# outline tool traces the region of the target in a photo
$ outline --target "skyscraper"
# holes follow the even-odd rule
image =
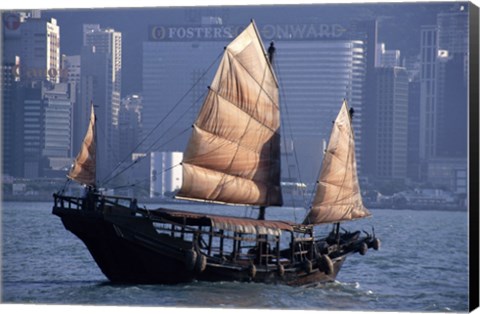
[[[21,131],[20,126],[22,125],[17,120],[20,113],[17,106],[15,105],[16,91],[16,87],[18,83],[19,77],[16,76],[15,70],[19,65],[19,58],[17,57],[14,62],[4,62],[1,67],[2,73],[2,158],[2,173],[13,176],[18,175],[19,154],[15,151],[21,143],[17,139],[20,135]]]
[[[421,57],[420,82],[420,158],[425,161],[435,156],[436,138],[436,134],[437,94],[437,76],[436,74],[437,70],[436,63],[438,51],[437,38],[437,26],[423,26],[421,30],[421,38],[420,53]]]
[[[131,156],[135,149],[141,141],[142,127],[142,111],[143,103],[142,96],[137,94],[132,94],[122,98],[121,107],[119,117],[119,139],[120,143],[119,156],[121,160],[127,160],[131,161]]]
[[[97,124],[97,133],[98,169],[97,178],[100,180],[104,179],[119,161],[119,146],[118,129],[121,89],[121,33],[111,29],[103,29],[96,25],[84,27],[84,44],[81,55],[80,109],[76,112],[75,123],[76,138],[75,146],[78,151],[81,144],[81,140],[86,131],[91,102],[96,106]]]
[[[44,168],[49,166],[44,162],[48,154],[45,150],[45,109],[47,105],[44,91],[53,88],[51,84],[59,82],[61,73],[60,66],[60,29],[55,19],[42,19],[39,11],[30,11],[28,12],[7,12],[2,14],[6,22],[3,28],[3,51],[2,69],[9,72],[3,72],[3,113],[2,122],[4,130],[3,155],[5,159],[3,165],[3,172],[16,176],[22,176],[35,177],[42,174]],[[69,123],[68,117],[59,117],[55,120],[59,122],[62,118],[68,119],[62,122]],[[65,140],[70,142],[70,136]]]
[[[404,68],[398,67],[381,67],[376,70],[377,88],[375,107],[377,124],[375,142],[374,162],[375,166],[375,176],[380,179],[394,179],[405,180],[407,177],[407,154],[408,132],[408,77],[407,72]]]
[[[467,119],[468,51],[468,16],[467,7],[460,4],[454,4],[449,11],[438,14],[436,25],[424,26],[422,30],[421,43],[420,97],[420,156],[424,175],[422,179],[432,183],[441,185],[444,177],[458,170],[463,163],[466,168],[467,144],[466,140],[467,136],[466,123]]]
[[[20,73],[23,80],[40,80],[45,79],[55,83],[59,82],[60,70],[60,29],[55,19],[45,20],[41,18],[27,18],[20,26],[21,39],[18,54],[20,57]]]
[[[376,67],[393,67],[397,66],[397,67],[401,66],[401,61],[400,57],[401,55],[400,50],[386,50],[385,45],[384,43],[380,43],[377,47],[377,54]]]
[[[329,24],[269,24],[257,26],[267,47],[272,39],[276,48],[274,67],[279,79],[283,130],[287,137],[293,136],[295,148],[299,154],[300,175],[295,179],[313,182],[320,167],[322,156],[322,139],[328,139],[331,129],[331,122],[335,117],[345,97],[356,111],[354,120],[356,135],[358,165],[361,169],[362,124],[367,76],[367,68],[374,66],[376,23],[354,24],[341,25],[333,23]],[[143,148],[153,150],[184,151],[190,127],[213,75],[213,70],[203,75],[210,65],[216,66],[215,62],[223,52],[223,48],[243,27],[238,25],[224,25],[216,18],[214,24],[165,26],[166,25],[152,25],[149,29],[149,40],[143,44],[144,134],[149,134],[169,114],[168,119],[159,128],[155,129],[153,139]],[[285,148],[293,143],[281,141]],[[177,135],[176,141],[168,141]],[[296,175],[285,175],[292,178]],[[190,89],[188,97],[184,97]]]
[[[454,157],[452,158],[462,157],[466,158],[467,154],[467,126],[466,128],[468,99],[467,100],[468,72],[468,13],[462,5],[458,4],[453,6],[451,11],[441,13],[437,15],[438,34],[438,47],[439,51],[437,60],[438,110],[437,118],[438,122],[436,157]],[[452,125],[456,126],[453,130],[448,127]]]
[[[66,82],[64,83],[58,83],[51,86],[44,86],[42,93],[44,103],[43,124],[42,132],[43,136],[42,155],[45,159],[46,164],[43,171],[43,175],[48,176],[55,176],[56,172],[65,172],[60,175],[56,175],[60,177],[69,169],[72,161],[72,118],[73,106],[75,99],[75,84]]]
[[[419,142],[419,129],[420,91],[420,84],[418,77],[414,77],[409,81],[408,90],[408,137],[407,160],[407,177],[417,183],[421,177],[420,171],[421,169],[420,165]]]
[[[337,114],[343,99],[347,99],[349,106],[354,108],[355,112],[353,121],[356,138],[356,153],[358,162],[360,166],[361,155],[360,150],[362,137],[361,128],[362,110],[364,106],[365,71],[366,65],[364,46],[363,41],[341,40],[321,40],[317,41],[277,41],[277,60],[275,64],[281,86],[281,104],[283,128],[287,138],[292,138],[297,155],[300,169],[300,178],[308,182],[315,181],[317,173],[311,169],[320,169],[323,153],[322,140],[328,140],[332,126],[332,122]],[[289,159],[288,163],[295,161]]]

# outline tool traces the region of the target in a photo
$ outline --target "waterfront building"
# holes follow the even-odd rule
[[[142,132],[142,96],[138,94],[132,94],[122,98],[119,116],[119,139],[120,143],[119,146],[120,150],[119,152],[121,161],[131,159],[131,155],[135,152],[137,147],[141,140]]]
[[[438,181],[431,169],[430,163],[435,163],[439,160],[450,159],[463,159],[466,164],[467,148],[467,114],[468,100],[467,96],[468,88],[468,14],[463,5],[454,3],[450,11],[444,12],[437,15],[437,25],[423,26],[421,36],[420,105],[420,157],[422,165],[422,180],[432,183]],[[448,161],[445,165],[451,165]]]
[[[62,55],[62,70],[61,72],[62,74],[60,78],[62,82],[74,83],[78,86],[80,86],[81,76],[81,60],[80,55],[73,55],[69,56],[65,55]]]
[[[69,170],[73,160],[72,155],[72,135],[73,131],[72,120],[73,107],[75,102],[75,83],[59,83],[43,88],[43,98],[45,103],[43,119],[44,128],[42,155],[46,160],[45,170],[43,172],[43,176],[54,176],[61,177]]]
[[[3,134],[2,153],[3,159],[2,172],[18,177],[26,175],[32,177],[40,175],[45,167],[43,150],[45,146],[44,138],[45,112],[46,101],[44,95],[45,88],[53,83],[59,83],[61,74],[60,63],[60,28],[55,19],[42,19],[39,10],[23,11],[2,12],[4,24],[3,30],[2,59],[2,88],[3,92],[2,101],[2,124]]]
[[[377,119],[374,157],[375,173],[376,178],[381,179],[392,179],[405,180],[407,177],[407,167],[408,125],[408,75],[405,68],[397,67],[382,67],[376,69],[377,85],[377,95],[375,104],[376,108],[376,121]]]
[[[183,152],[152,152],[150,155],[150,198],[165,197],[171,197],[175,191],[179,190],[182,184],[182,167],[179,167],[183,157]]]
[[[47,80],[55,83],[59,82],[60,72],[60,28],[57,22],[54,18],[48,20],[41,18],[40,13],[11,12],[7,12],[2,15],[6,21],[3,34],[3,61],[7,60],[11,62],[17,55],[20,59],[20,63],[17,71],[23,80]]]
[[[376,23],[357,23],[342,25],[332,24],[257,25],[267,48],[272,40],[276,48],[274,66],[279,78],[283,129],[288,146],[294,143],[300,167],[299,180],[314,182],[321,163],[321,158],[313,159],[312,155],[321,156],[323,140],[329,138],[332,123],[344,98],[355,111],[354,124],[356,135],[358,167],[362,168],[364,113],[369,79],[372,75],[367,69],[373,69],[375,58]],[[149,40],[143,43],[143,60],[144,134],[153,134],[142,148],[146,152],[156,149],[183,151],[186,145],[191,125],[195,118],[214,73],[208,70],[210,65],[216,65],[225,45],[242,27],[237,25],[223,25],[219,19],[210,19],[207,24],[195,25],[152,25],[149,29]]]
[[[49,82],[36,81],[18,86],[16,93],[15,103],[18,107],[16,120],[21,123],[17,129],[21,132],[17,136],[19,143],[20,153],[17,157],[22,166],[14,175],[27,178],[36,178],[46,176],[62,177],[66,174],[72,162],[71,147],[71,135],[72,131],[71,118],[73,104],[71,99],[74,92],[69,83],[63,83],[53,84]]]
[[[106,178],[119,161],[119,119],[121,87],[121,33],[109,28],[104,30],[97,25],[93,26],[84,27],[84,43],[80,59],[81,66],[80,105],[76,112],[74,124],[76,125],[75,146],[77,151],[80,147],[82,138],[86,131],[91,103],[95,106],[98,125],[97,135],[98,151],[98,170],[97,176],[101,181]]]
[[[1,67],[2,73],[2,173],[5,175],[17,176],[20,171],[19,150],[19,146],[21,142],[19,139],[21,132],[21,124],[18,120],[20,117],[21,112],[17,108],[15,100],[16,96],[16,89],[19,78],[15,74],[15,70],[19,65],[19,57],[15,57],[13,62],[3,62]]]
[[[347,99],[349,106],[355,110],[353,121],[356,139],[356,156],[360,168],[362,155],[360,150],[362,143],[362,110],[364,106],[366,70],[365,49],[363,41],[341,40],[324,41],[277,41],[277,60],[275,64],[282,89],[280,97],[284,132],[286,139],[292,139],[297,155],[300,166],[300,177],[308,182],[312,182],[317,174],[310,169],[320,169],[321,157],[314,160],[310,156],[322,156],[323,141],[329,139],[333,121],[337,114],[343,99]]]
[[[397,66],[398,67],[402,65],[401,62],[401,55],[400,50],[386,50],[385,45],[384,43],[380,43],[377,47],[377,54],[376,67],[393,67]]]
[[[419,148],[420,150],[419,137],[420,133],[419,126],[420,120],[419,116],[420,106],[420,83],[417,76],[409,80],[408,87],[408,123],[407,168],[407,177],[414,182],[418,182],[422,176],[421,175],[420,159]]]
[[[437,43],[437,30],[436,26],[423,26],[421,30],[421,39],[420,52],[421,58],[420,81],[420,158],[425,161],[435,156],[437,120],[436,121],[437,107],[437,91],[436,60],[438,52]]]

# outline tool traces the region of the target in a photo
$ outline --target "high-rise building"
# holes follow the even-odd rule
[[[468,26],[469,22],[468,13],[464,4],[454,4],[450,11],[437,14],[438,38],[438,48],[441,50],[447,50],[450,55],[455,54],[463,54],[467,53],[469,49],[468,32]]]
[[[408,75],[406,69],[399,67],[379,67],[376,72],[377,79],[376,108],[376,122],[377,120],[374,157],[375,173],[376,178],[383,179],[394,179],[405,180],[407,177],[407,157],[408,135]]]
[[[84,46],[91,47],[95,47],[96,53],[104,53],[110,55],[111,68],[109,68],[112,76],[110,79],[113,84],[113,88],[116,92],[121,90],[121,79],[122,57],[122,34],[119,32],[111,28],[102,29],[99,25],[93,24],[88,25],[84,25]]]
[[[281,110],[284,133],[287,140],[291,138],[296,151],[300,170],[300,178],[308,182],[315,181],[317,173],[311,169],[320,169],[323,153],[322,141],[329,139],[333,121],[337,114],[343,99],[347,99],[349,106],[355,110],[353,121],[356,139],[356,157],[360,168],[362,155],[360,151],[362,138],[361,119],[365,100],[364,96],[366,64],[363,41],[339,40],[331,41],[327,40],[294,42],[290,41],[277,41],[276,70],[280,79],[281,89],[280,97],[281,101]],[[285,166],[296,160],[289,160]]]
[[[161,150],[184,151],[189,134],[183,131],[190,128],[203,101],[202,97],[206,92],[214,73],[212,69],[205,75],[208,67],[223,50],[226,42],[216,41],[211,42],[205,41],[194,42],[186,41],[177,41],[167,42],[149,41],[143,43],[143,129],[145,135],[154,132],[145,141],[142,149],[146,152],[153,151],[155,146]],[[176,134],[180,137],[165,147],[161,147],[163,143]],[[186,98],[182,99],[193,85],[193,89]]]
[[[444,169],[450,169],[454,164],[458,166],[458,160],[463,159],[466,164],[467,148],[467,136],[466,123],[467,119],[468,53],[468,13],[465,6],[461,4],[454,4],[449,11],[438,14],[436,25],[422,27],[421,40],[420,99],[420,156],[422,164],[422,179],[436,184],[441,182],[432,167],[442,168],[438,165],[443,164]]]
[[[73,56],[62,55],[62,68],[60,78],[62,82],[76,83],[75,84],[80,87],[81,61],[80,55],[71,55]]]
[[[397,67],[401,66],[400,51],[401,50],[386,50],[385,45],[384,43],[380,43],[377,47],[377,54],[376,67],[393,67],[397,66]]]
[[[22,166],[14,175],[29,178],[36,178],[42,176],[64,176],[72,162],[71,151],[71,135],[72,131],[71,122],[73,92],[69,83],[63,83],[53,84],[49,82],[35,81],[27,84],[23,84],[17,88],[15,103],[19,108],[17,121],[22,123],[19,129],[21,133],[20,141],[21,153],[18,157]]]
[[[467,100],[468,86],[468,24],[469,18],[464,6],[457,4],[452,7],[451,11],[447,12],[443,12],[437,15],[438,35],[438,47],[439,51],[437,61],[437,99],[438,103],[437,124],[438,129],[437,134],[436,156],[450,158],[467,157],[467,116],[468,98]],[[455,128],[448,127],[455,124]]]
[[[172,196],[174,192],[180,189],[182,184],[182,167],[179,166],[183,157],[183,152],[152,152],[150,155],[150,197],[153,198],[160,197],[160,198]]]
[[[420,118],[419,120],[420,102],[420,83],[418,78],[413,78],[409,81],[408,90],[408,142],[407,151],[407,177],[414,182],[418,182],[422,176],[421,177],[420,156],[419,151],[420,147],[419,140],[419,126]]]
[[[73,157],[77,155],[79,148],[79,142],[83,140],[83,135],[76,129],[80,127],[77,123],[80,119],[77,117],[82,117],[83,111],[80,94],[81,80],[81,55],[76,55],[70,56],[62,55],[62,63],[60,81],[63,83],[69,83],[71,90],[71,100],[73,104],[70,124],[71,123],[72,130],[71,151]],[[82,126],[80,130],[84,130]]]
[[[23,80],[48,80],[52,82],[58,82],[60,74],[60,29],[55,19],[46,20],[42,18],[38,10],[33,12],[7,12],[2,15],[6,22],[3,31],[3,58],[4,62],[13,62],[15,57],[20,57],[20,62],[18,72],[21,76]]]
[[[81,68],[80,99],[80,105],[75,114],[75,147],[78,151],[87,127],[91,102],[95,105],[97,118],[97,136],[98,168],[97,176],[98,180],[104,180],[119,161],[119,137],[118,133],[121,87],[121,33],[111,29],[102,29],[97,25],[84,27],[84,44],[80,58]]]
[[[18,174],[17,167],[14,166],[19,163],[18,157],[18,153],[15,152],[15,148],[19,146],[20,142],[18,138],[21,132],[19,129],[21,125],[17,120],[20,113],[16,105],[15,99],[16,97],[16,88],[19,78],[15,72],[19,65],[19,58],[17,57],[15,62],[4,62],[1,67],[2,73],[2,154],[2,173],[8,175],[15,176]]]
[[[437,135],[436,156],[439,157],[466,158],[468,145],[467,141],[468,135],[467,123],[468,91],[468,82],[463,68],[464,62],[464,58],[463,54],[455,54],[452,56],[448,56],[443,58],[439,58],[437,67],[438,71],[438,92]]]
[[[5,23],[3,29],[2,61],[3,77],[3,110],[2,123],[4,131],[4,141],[2,145],[2,153],[4,157],[3,171],[14,176],[22,176],[35,177],[42,174],[45,157],[43,153],[44,145],[45,108],[46,104],[43,93],[45,86],[52,86],[45,82],[58,83],[61,75],[60,62],[60,29],[55,19],[46,20],[41,18],[40,11],[30,11],[26,12],[4,12],[3,16]]]
[[[282,129],[288,138],[293,137],[298,159],[300,170],[297,180],[313,182],[320,167],[322,156],[322,140],[329,138],[332,123],[345,97],[355,111],[354,124],[356,135],[358,165],[361,169],[362,147],[363,113],[366,97],[367,68],[373,68],[375,57],[376,23],[354,24],[341,25],[334,23],[330,24],[287,25],[279,24],[257,25],[267,48],[272,39],[276,48],[274,67],[280,84],[280,104],[282,112]],[[153,25],[149,28],[149,40],[143,43],[143,57],[144,135],[152,132],[151,141],[146,141],[143,149],[147,152],[152,150],[183,151],[186,146],[190,128],[206,93],[219,58],[223,53],[223,48],[243,27],[236,25],[223,25],[217,18],[214,24],[169,26]],[[291,148],[292,142],[287,139],[282,144]]]
[[[20,25],[21,33],[20,70],[21,76],[23,80],[40,80],[45,79],[55,83],[59,82],[60,72],[60,31],[55,18],[48,21],[39,18],[30,18]]]
[[[41,170],[44,165],[44,161],[42,157],[42,144],[44,140],[44,132],[42,132],[44,125],[44,119],[43,119],[45,103],[42,96],[43,83],[38,81],[28,84],[24,84],[17,89],[17,97],[16,105],[18,106],[17,110],[22,111],[21,118],[22,133],[21,140],[22,154],[19,156],[23,157],[21,171],[18,176],[28,178],[38,178],[41,174]]]
[[[436,74],[437,70],[436,63],[438,51],[437,30],[437,26],[423,26],[421,30],[421,38],[420,53],[421,57],[420,82],[420,158],[425,161],[435,156],[437,120],[436,122],[437,106],[437,76]]]
[[[64,172],[68,170],[72,162],[72,115],[75,98],[75,84],[71,83],[60,83],[50,86],[44,87],[42,91],[44,103],[43,125],[43,136],[42,155],[48,163],[44,168],[43,174],[48,176],[47,171],[50,175],[54,176],[56,172]]]
[[[119,117],[119,134],[120,148],[119,152],[121,160],[131,160],[131,156],[135,151],[141,140],[142,130],[142,96],[137,94],[133,94],[122,98],[121,107]]]

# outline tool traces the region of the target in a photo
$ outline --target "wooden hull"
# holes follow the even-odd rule
[[[302,265],[288,266],[281,270],[274,264],[257,266],[253,271],[251,265],[247,264],[226,262],[222,264],[213,258],[207,257],[204,269],[200,270],[190,267],[187,259],[188,244],[164,234],[157,234],[151,220],[146,216],[132,214],[128,208],[112,208],[106,211],[78,210],[55,206],[52,213],[60,217],[66,229],[70,231],[82,240],[103,273],[111,282],[118,283],[149,284],[169,284],[187,282],[194,280],[209,281],[225,281],[254,282],[294,285],[305,285],[314,283],[334,281],[347,255],[332,258],[333,266],[333,271],[328,275],[316,268],[307,271]]]

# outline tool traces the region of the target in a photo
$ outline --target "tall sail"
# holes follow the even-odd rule
[[[370,212],[364,207],[358,181],[355,153],[354,136],[349,111],[345,100],[334,123],[329,141],[322,164],[322,168],[314,200],[311,209],[304,222],[306,224],[317,224],[357,219],[370,216]]]
[[[74,162],[74,164],[67,177],[83,184],[91,186],[95,186],[96,172],[96,135],[95,116],[93,103],[91,107],[91,112],[89,125],[80,150]]]
[[[254,23],[252,22],[244,31],[225,48],[225,52],[195,124],[183,159],[183,185],[176,197],[227,203],[267,206],[283,204],[280,186],[280,137],[279,133],[280,121],[278,90],[277,82]]]

